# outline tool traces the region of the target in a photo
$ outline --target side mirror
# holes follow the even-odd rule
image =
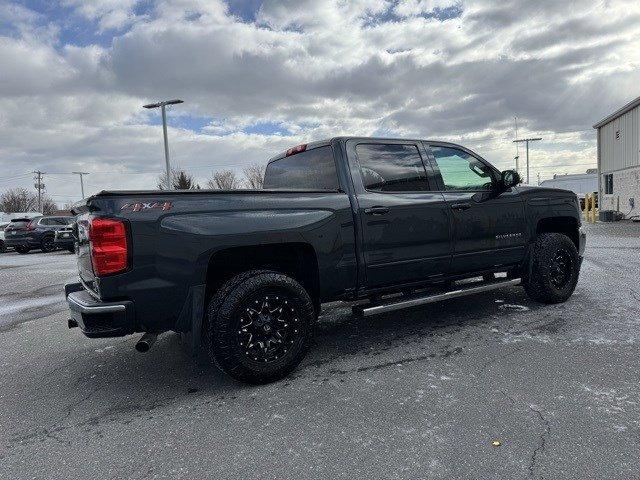
[[[500,190],[503,191],[515,186],[521,182],[521,178],[517,171],[511,170],[506,170],[501,172],[501,181]]]

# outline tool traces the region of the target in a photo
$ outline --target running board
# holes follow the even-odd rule
[[[389,303],[374,305],[371,306],[359,305],[354,306],[352,310],[354,314],[361,316],[370,316],[395,310],[427,304],[464,296],[489,291],[507,286],[518,285],[521,281],[520,277],[515,279],[499,280],[495,281],[485,282],[479,285],[465,287],[443,293],[433,294],[401,300],[395,298]]]

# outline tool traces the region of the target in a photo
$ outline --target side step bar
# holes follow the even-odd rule
[[[353,313],[360,316],[370,316],[395,310],[427,304],[464,296],[489,291],[507,286],[518,285],[521,281],[520,277],[515,279],[510,279],[485,282],[478,285],[472,285],[465,288],[460,288],[442,293],[420,296],[403,299],[394,298],[388,303],[369,306],[363,305],[357,305],[353,307]]]

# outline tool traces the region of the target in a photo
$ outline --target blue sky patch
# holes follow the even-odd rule
[[[231,14],[239,18],[245,22],[254,22],[258,11],[264,0],[226,0]]]
[[[291,135],[291,132],[287,129],[281,124],[276,122],[263,121],[265,122],[259,122],[244,128],[243,132],[247,134],[265,135],[269,136],[270,135]]]
[[[371,27],[386,23],[401,22],[406,18],[396,14],[395,9],[398,2],[396,1],[391,4],[388,9],[381,13],[371,14],[364,18],[364,27]],[[428,12],[423,12],[416,16],[428,19],[434,18],[440,21],[445,21],[451,19],[461,17],[463,10],[461,3],[456,3],[443,8],[437,7]]]

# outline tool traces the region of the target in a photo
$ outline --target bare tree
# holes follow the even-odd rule
[[[0,210],[7,213],[24,212],[34,212],[38,210],[38,197],[36,193],[31,192],[24,188],[14,188],[3,193],[0,197]],[[56,203],[49,197],[43,195],[42,200],[42,213],[46,215],[55,212],[58,208]]]
[[[212,178],[208,180],[207,186],[212,189],[222,189],[227,190],[238,189],[240,186],[240,182],[235,173],[231,170],[219,170],[214,173]]]
[[[243,172],[247,186],[252,189],[263,189],[265,171],[266,165],[255,163],[243,169]]]
[[[15,188],[4,192],[0,198],[0,210],[7,213],[22,212],[37,211],[38,203],[37,195],[24,188]]]
[[[42,213],[45,215],[51,215],[55,213],[58,209],[58,207],[56,203],[50,198],[46,196],[42,196]]]
[[[183,190],[200,189],[199,185],[195,183],[194,177],[192,175],[181,169],[171,169],[171,179],[172,189],[177,190]],[[158,181],[157,185],[158,189],[162,190],[166,190],[166,176],[167,175],[163,174],[158,177]]]

